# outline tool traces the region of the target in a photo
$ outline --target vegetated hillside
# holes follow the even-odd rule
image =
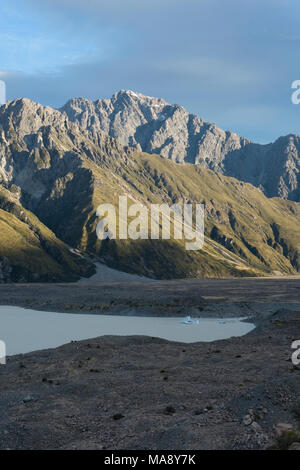
[[[17,188],[11,188],[17,192],[13,194],[2,187],[0,193],[0,282],[45,282],[76,281],[81,277],[93,274],[94,270],[92,263],[70,252],[69,248],[61,241],[33,214],[22,207],[19,203],[17,197],[18,193]]]
[[[300,240],[298,234],[300,219],[299,204],[279,199],[268,199],[258,188],[192,164],[179,165],[158,155],[150,155],[129,147],[123,147],[119,142],[96,129],[85,130],[77,123],[70,122],[66,116],[56,111],[24,99],[9,103],[0,108],[0,171],[3,187],[10,191],[17,191],[20,204],[35,215],[65,243],[90,255],[95,255],[112,267],[157,278],[249,276],[281,273],[290,274],[299,271]],[[119,196],[127,194],[130,202],[154,203],[205,203],[205,243],[203,249],[198,251],[186,251],[184,241],[176,240],[98,240],[96,234],[97,217],[96,210],[100,203],[112,203],[118,206]]]
[[[295,273],[300,268],[300,241],[298,231],[300,216],[300,208],[298,204],[276,198],[269,199],[258,189],[249,184],[243,183],[231,178],[224,177],[192,165],[181,166],[154,155],[135,153],[128,158],[129,163],[118,161],[111,162],[113,171],[98,164],[98,168],[93,170],[95,181],[95,206],[106,198],[107,191],[100,181],[109,181],[111,192],[115,186],[115,193],[110,196],[112,201],[114,195],[119,195],[121,186],[124,194],[130,194],[132,199],[148,203],[166,202],[170,205],[176,202],[205,203],[205,224],[206,242],[203,249],[198,252],[186,252],[180,242],[174,241],[172,245],[175,251],[168,253],[165,248],[159,257],[156,253],[157,264],[167,256],[169,263],[173,261],[175,273],[180,267],[191,276],[217,276],[229,274],[242,275],[260,272],[271,273]],[[128,242],[117,242],[111,241],[105,244],[110,253],[113,245],[115,259],[119,258],[125,268],[128,251],[132,244]],[[89,250],[105,252],[103,245],[93,235],[84,242]],[[147,247],[149,242],[141,241],[134,246],[141,246],[144,251]],[[149,262],[146,258],[143,262],[143,266],[147,266]],[[86,231],[94,235],[94,228]],[[151,250],[156,243],[150,242]],[[92,224],[97,223],[91,219]]]
[[[60,109],[71,121],[79,123],[84,129],[99,131],[116,138],[124,145],[131,145],[144,152],[159,154],[178,163],[193,163],[228,176],[232,176],[261,188],[269,198],[275,196],[300,202],[300,135],[289,135],[278,139],[273,143],[265,145],[256,144],[234,132],[221,130],[217,125],[205,121],[196,115],[190,114],[180,105],[171,105],[162,99],[150,97],[128,90],[123,90],[114,94],[111,99],[99,99],[94,102],[83,98],[73,98]]]

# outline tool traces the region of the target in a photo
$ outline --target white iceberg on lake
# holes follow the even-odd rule
[[[181,322],[181,323],[186,324],[199,324],[199,321],[197,319],[193,319],[189,316],[186,316]]]

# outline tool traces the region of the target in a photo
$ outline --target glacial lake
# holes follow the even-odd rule
[[[31,310],[13,306],[0,306],[0,339],[6,343],[6,354],[11,355],[56,347],[67,343],[73,340],[80,340],[105,335],[142,335],[189,343],[201,341],[207,342],[221,339],[225,339],[235,336],[243,336],[255,328],[254,324],[243,322],[241,318],[228,318],[224,319],[214,318],[191,319],[191,324],[188,319],[184,324],[184,318],[172,317],[146,317],[76,314],[57,313]]]

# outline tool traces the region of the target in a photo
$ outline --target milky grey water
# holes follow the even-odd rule
[[[201,341],[210,341],[245,335],[255,327],[253,324],[244,322],[238,318],[218,319],[220,318],[199,319],[198,323],[188,324],[182,323],[183,318],[165,317],[143,317],[55,313],[31,310],[12,306],[0,306],[0,340],[5,341],[7,355],[19,354],[37,350],[56,347],[74,340],[80,340],[105,335],[143,335],[163,338],[173,341],[179,341],[187,343]]]

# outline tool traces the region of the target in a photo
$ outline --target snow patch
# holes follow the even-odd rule
[[[130,95],[138,98],[138,95],[134,92],[130,90],[128,90],[128,92]]]
[[[155,280],[153,279],[142,276],[131,274],[114,269],[110,268],[104,264],[99,262],[93,264],[95,264],[97,272],[89,278],[82,278],[77,282],[84,283],[102,281],[134,281],[152,282]]]

